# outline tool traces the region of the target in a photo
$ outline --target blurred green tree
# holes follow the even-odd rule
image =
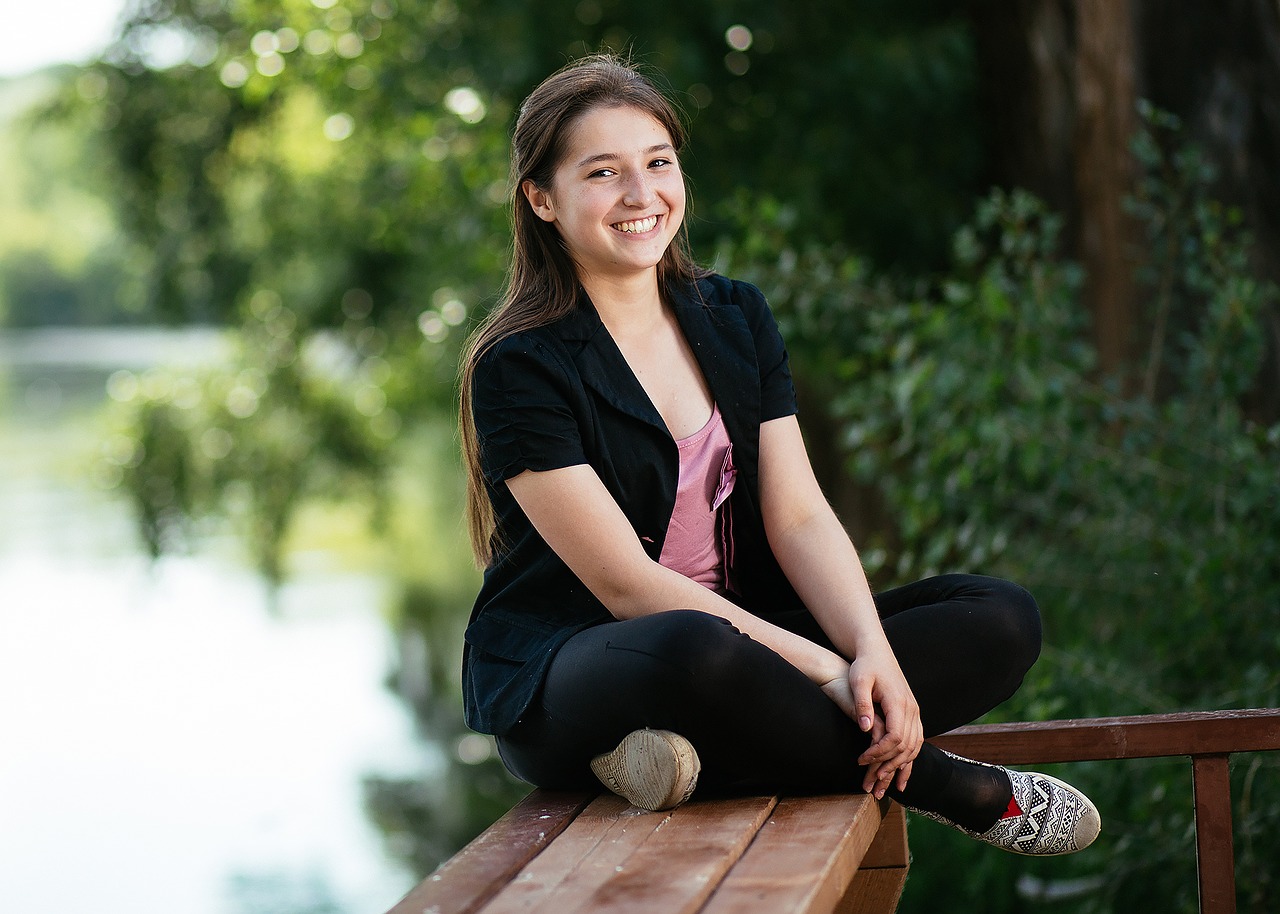
[[[141,264],[131,239],[122,236],[114,219],[111,198],[111,170],[95,154],[96,121],[87,110],[57,118],[41,116],[42,110],[63,86],[79,87],[81,74],[74,68],[63,67],[21,78],[0,80],[0,241],[0,326],[95,325],[135,323],[143,320],[138,298],[131,293],[138,283]],[[97,79],[90,76],[83,88],[90,92]]]
[[[885,266],[915,269],[943,262],[947,240],[976,190],[977,148],[972,116],[972,62],[964,22],[944,4],[922,0],[896,5],[807,4],[785,10],[774,4],[663,4],[495,2],[481,6],[442,0],[281,4],[243,0],[228,4],[160,0],[138,4],[119,40],[96,71],[107,87],[97,109],[121,178],[119,195],[126,223],[154,252],[152,304],[156,314],[223,320],[253,287],[274,287],[308,324],[339,325],[341,297],[354,287],[370,294],[372,317],[419,317],[438,288],[449,287],[471,305],[491,297],[503,271],[506,134],[516,103],[539,79],[572,57],[598,48],[631,49],[639,60],[660,70],[697,121],[687,165],[712,224],[721,199],[763,191],[794,202],[806,237],[849,240]],[[186,46],[181,61],[159,69],[157,55],[174,41]]]

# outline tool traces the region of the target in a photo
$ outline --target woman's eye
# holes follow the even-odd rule
[[[656,159],[650,163],[650,167],[656,168],[671,165],[671,160],[662,158]]]
[[[605,168],[592,172],[588,177],[594,178],[595,177],[610,177],[617,173],[613,169]]]

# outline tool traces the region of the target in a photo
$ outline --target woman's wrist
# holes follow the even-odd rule
[[[882,629],[878,628],[874,630],[861,633],[854,640],[855,648],[854,659],[878,655],[892,655],[893,651]]]
[[[822,649],[822,654],[817,663],[810,668],[808,678],[816,684],[820,686],[837,679],[847,678],[851,664],[838,654],[832,651]]]

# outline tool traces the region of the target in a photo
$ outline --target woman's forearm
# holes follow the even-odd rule
[[[836,653],[759,618],[690,579],[650,558],[625,517],[590,466],[580,465],[550,471],[524,473],[508,481],[508,486],[534,525],[555,552],[615,617],[622,619],[673,609],[696,609],[725,618],[740,631],[775,651],[819,686],[848,672],[849,663]]]
[[[887,649],[887,644],[868,583],[855,547],[833,511],[824,503],[804,519],[770,536],[770,546],[788,579],[826,634],[840,651],[850,659],[871,650]]]
[[[611,577],[609,591],[595,594],[617,618],[627,618],[670,609],[695,609],[724,618],[742,633],[773,650],[819,685],[847,675],[849,664],[838,654],[752,614],[700,584],[651,560],[645,556],[644,565],[633,566],[631,573],[616,573]]]
[[[783,572],[834,645],[850,660],[889,650],[857,551],[821,491],[810,464],[796,417],[787,416],[761,424],[760,486],[762,514],[770,547]]]

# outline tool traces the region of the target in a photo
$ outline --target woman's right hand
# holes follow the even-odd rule
[[[845,664],[840,674],[821,683],[820,688],[851,719],[863,730],[869,734],[871,745],[858,762],[868,767],[864,777],[864,790],[880,798],[894,781],[899,790],[905,789],[912,769],[912,763],[923,741],[918,709],[910,690],[895,662],[886,666],[867,656],[861,664]],[[892,709],[902,731],[890,733],[889,723],[880,711],[881,700],[887,709]],[[855,683],[860,684],[866,693],[860,702]],[[865,667],[872,667],[879,675],[868,676]]]

